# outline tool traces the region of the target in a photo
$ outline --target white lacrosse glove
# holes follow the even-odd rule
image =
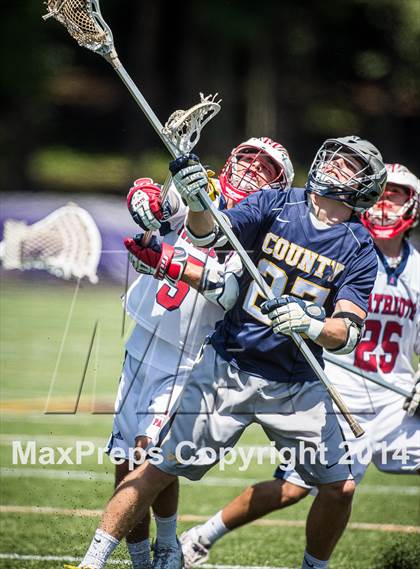
[[[321,307],[313,303],[287,295],[286,295],[264,302],[261,306],[262,313],[268,316],[272,322],[273,333],[291,335],[293,332],[303,334],[312,340],[316,340],[319,336],[325,324],[326,317],[325,310]]]
[[[409,417],[413,417],[415,415],[420,414],[420,377],[416,377],[420,374],[417,373],[415,377],[416,381],[413,388],[411,395],[407,397],[404,403],[403,407]]]
[[[208,183],[208,174],[200,162],[198,157],[193,154],[185,154],[170,163],[169,168],[172,175],[174,184],[184,203],[188,206],[191,211],[198,212],[206,210],[199,198],[199,194],[200,190],[207,191]]]

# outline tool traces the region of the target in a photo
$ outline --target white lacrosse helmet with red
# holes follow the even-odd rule
[[[265,188],[284,190],[290,188],[294,177],[294,170],[287,150],[280,144],[267,137],[257,138],[253,137],[233,149],[219,176],[222,194],[225,198],[229,198],[236,204],[248,195]],[[269,180],[258,173],[258,164],[270,164],[270,168],[273,173]]]
[[[369,231],[373,238],[384,239],[390,239],[416,226],[419,220],[420,204],[420,180],[404,166],[396,163],[394,164],[386,164],[387,176],[387,183],[383,195],[374,206],[365,212],[362,217],[362,221]],[[400,207],[398,211],[391,211],[387,206],[386,192],[388,185],[395,185],[403,188],[407,194],[407,198],[404,204]]]

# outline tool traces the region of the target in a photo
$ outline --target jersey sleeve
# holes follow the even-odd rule
[[[166,198],[169,202],[171,208],[174,213],[167,219],[161,223],[161,227],[159,233],[163,236],[167,235],[169,232],[173,231],[177,232],[184,225],[186,217],[188,210],[187,206],[183,203],[172,182],[170,187]]]
[[[245,249],[252,249],[254,244],[258,237],[264,229],[271,221],[284,199],[281,193],[277,190],[261,190],[250,195],[233,208],[223,212],[229,219],[233,231]]]
[[[336,295],[335,302],[342,300],[346,300],[351,301],[367,313],[368,309],[368,300],[375,283],[378,267],[378,261],[372,243],[365,243],[355,256],[354,260],[350,265],[346,271],[341,285]]]

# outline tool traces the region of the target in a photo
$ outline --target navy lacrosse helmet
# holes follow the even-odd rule
[[[372,143],[357,136],[347,136],[347,137],[327,139],[319,149],[309,171],[306,187],[307,191],[341,202],[357,212],[363,212],[373,206],[383,193],[387,178],[387,172],[380,152]]]

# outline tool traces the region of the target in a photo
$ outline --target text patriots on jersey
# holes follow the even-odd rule
[[[410,320],[414,320],[417,308],[415,303],[411,299],[387,294],[374,293],[369,296],[368,307],[369,314],[375,314],[379,313],[391,315],[397,315],[401,318],[409,318]]]

